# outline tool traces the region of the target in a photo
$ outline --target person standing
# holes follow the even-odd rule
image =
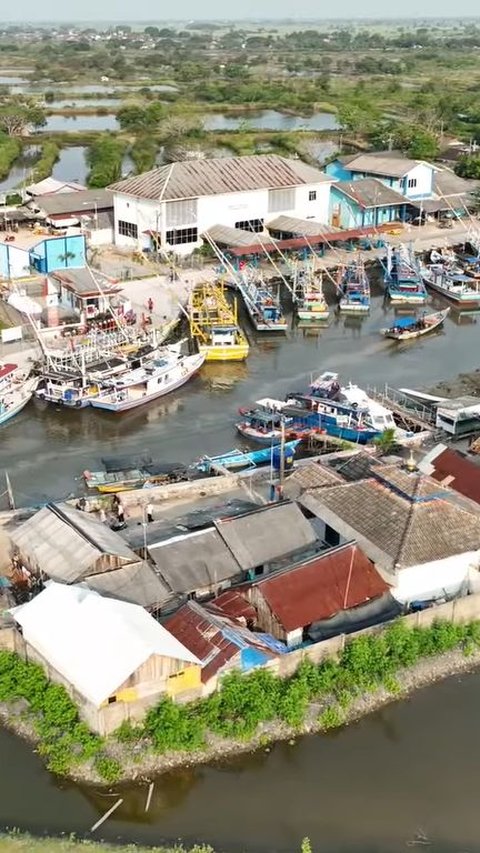
[[[152,523],[154,519],[153,513],[154,511],[153,505],[150,501],[147,505],[146,509],[147,517],[147,521],[148,523]]]
[[[152,314],[154,306],[153,299],[150,297],[147,304],[149,313]]]
[[[124,514],[124,509],[123,505],[120,500],[119,500],[117,504],[117,518],[119,523],[123,523],[125,519]]]

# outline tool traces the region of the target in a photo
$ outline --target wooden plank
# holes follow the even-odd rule
[[[123,802],[123,798],[120,798],[95,824],[91,827],[90,832],[95,832],[111,815]]]
[[[145,812],[148,812],[151,802],[154,787],[154,783],[152,781],[149,786],[146,802],[145,808]]]

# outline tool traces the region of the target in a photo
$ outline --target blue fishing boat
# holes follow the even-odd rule
[[[306,429],[321,431],[338,438],[360,444],[366,444],[372,441],[380,435],[380,430],[374,427],[364,413],[359,411],[353,406],[341,401],[300,394],[295,394],[290,396],[283,410],[284,415],[292,418],[297,429],[302,425]]]
[[[194,466],[198,471],[208,474],[215,472],[219,468],[224,468],[228,470],[237,470],[261,465],[270,463],[272,458],[272,447],[266,447],[261,449],[246,452],[236,449],[214,457],[204,456]],[[285,442],[285,458],[294,454],[300,440]],[[278,448],[278,443],[274,443],[273,449]]]
[[[272,287],[264,283],[258,274],[244,270],[238,277],[237,285],[252,323],[257,331],[284,332],[288,330],[288,324],[283,314],[278,289],[276,294]]]
[[[413,253],[402,246],[396,249],[387,248],[387,255],[384,279],[386,292],[392,302],[399,304],[424,304],[428,297],[427,291]]]
[[[344,312],[367,313],[370,307],[370,286],[368,277],[365,270],[363,262],[357,261],[339,270],[339,310]]]

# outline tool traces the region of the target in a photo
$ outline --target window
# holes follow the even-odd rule
[[[417,179],[413,178],[409,178],[411,179],[408,179],[408,188],[412,188],[416,187],[417,183]]]
[[[235,223],[235,228],[256,233],[262,232],[264,228],[264,223],[263,219],[255,219],[248,221],[240,221]]]
[[[120,235],[135,239],[138,239],[138,226],[135,224],[120,220],[118,222],[118,232]]]
[[[180,245],[198,242],[198,230],[195,226],[191,228],[177,229],[170,230],[166,232],[166,242],[170,245]]]
[[[317,198],[317,191],[309,191],[309,201],[315,201]]]
[[[189,225],[194,225],[197,221],[197,198],[184,200],[172,201],[166,203],[166,215],[165,220],[167,229],[182,228]]]
[[[295,188],[288,188],[284,189],[275,189],[269,190],[268,197],[268,212],[277,212],[293,210],[295,209]]]
[[[117,699],[116,695],[113,695],[108,698],[108,705],[116,703]]]

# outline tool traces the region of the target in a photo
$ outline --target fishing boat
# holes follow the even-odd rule
[[[401,317],[396,319],[394,325],[389,328],[381,330],[381,334],[385,337],[399,341],[409,340],[417,338],[432,332],[443,324],[451,309],[450,308],[422,316],[418,318],[412,317]]]
[[[124,412],[153,401],[181,387],[193,377],[201,367],[205,360],[205,355],[201,353],[184,356],[176,352],[166,350],[164,355],[158,356],[146,363],[141,367],[126,372],[105,382],[98,396],[92,398],[91,403],[92,407],[116,413]]]
[[[283,410],[284,416],[292,418],[296,430],[301,428],[323,433],[358,444],[366,444],[380,435],[380,430],[373,426],[363,412],[357,411],[355,407],[345,401],[320,398],[306,394],[295,394],[289,397]]]
[[[268,285],[256,274],[244,269],[237,279],[237,286],[242,296],[248,314],[256,330],[263,332],[285,332],[288,328],[288,324],[283,314],[278,289],[276,294],[272,286]]]
[[[369,280],[364,267],[364,263],[360,262],[350,264],[344,268],[340,268],[338,274],[339,302],[339,311],[346,312],[365,313],[369,311],[370,305],[370,289]]]
[[[179,482],[188,478],[185,467],[172,463],[145,463],[137,467],[129,466],[112,469],[105,464],[105,470],[91,472],[87,470],[83,472],[83,478],[88,489],[94,489],[103,494],[110,494],[134,489],[151,487],[169,483]]]
[[[193,466],[200,472],[209,474],[222,469],[237,470],[271,463],[272,451],[278,448],[278,444],[272,446],[252,451],[243,451],[239,449],[235,449],[224,454],[214,457],[204,456]],[[284,451],[285,457],[292,456],[301,440],[297,440],[285,442]]]
[[[246,336],[238,323],[236,299],[232,308],[227,299],[223,283],[204,283],[199,287],[194,289],[189,300],[188,311],[191,336],[197,341],[199,352],[204,355],[206,361],[243,361],[248,357],[249,345]]]
[[[461,310],[474,310],[480,308],[480,280],[468,275],[462,271],[452,269],[446,264],[437,263],[421,267],[422,277],[427,287],[437,292],[453,303]]]
[[[240,422],[236,424],[237,431],[245,438],[260,444],[270,446],[272,442],[276,442],[280,440],[282,432],[282,420],[283,422],[283,429],[288,433],[289,429],[293,426],[293,418],[283,418],[281,412],[272,410],[271,412],[265,411],[260,408],[251,413]]]
[[[400,445],[407,446],[420,442],[429,436],[430,432],[426,430],[420,433],[416,433],[398,426],[391,410],[368,395],[364,390],[354,383],[349,382],[346,386],[341,387],[341,398],[356,409],[358,413],[376,429],[381,433],[386,430],[393,431],[395,442]]]
[[[16,364],[10,363],[0,363],[0,426],[11,419],[25,407],[32,397],[38,380],[23,373]]]
[[[296,310],[299,321],[311,323],[320,322],[328,319],[329,315],[329,309],[323,291],[323,281],[321,275],[318,275],[311,266],[300,271],[295,271],[294,286],[294,297],[296,301]]]
[[[100,392],[100,386],[96,383],[90,383],[86,377],[81,375],[73,376],[68,373],[57,373],[50,371],[42,374],[35,392],[35,397],[46,403],[51,403],[69,408],[83,408],[90,405],[91,399]]]
[[[419,270],[412,252],[408,252],[404,247],[392,250],[390,245],[387,249],[387,261],[384,278],[386,293],[392,302],[398,304],[425,304],[428,295]]]

